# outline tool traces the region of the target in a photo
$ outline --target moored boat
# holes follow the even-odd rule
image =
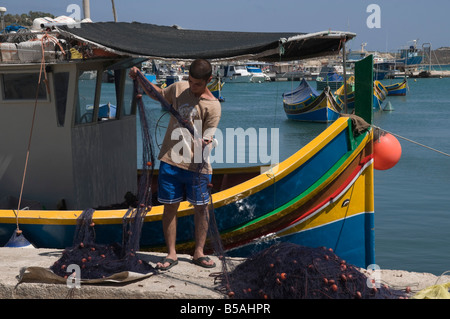
[[[2,107],[0,111],[0,144],[4,152],[1,156],[0,194],[9,197],[20,194],[18,202],[13,200],[0,209],[0,244],[4,245],[18,228],[35,247],[64,248],[72,245],[78,217],[87,209],[94,208],[93,219],[97,243],[121,242],[123,235],[123,222],[129,208],[115,208],[114,203],[122,203],[125,194],[138,192],[138,182],[147,177],[147,169],[139,175],[136,140],[136,96],[128,72],[129,67],[141,63],[145,56],[179,59],[179,44],[169,49],[159,48],[129,36],[139,34],[135,28],[144,29],[157,41],[160,28],[164,30],[164,43],[171,43],[171,37],[198,45],[183,53],[183,57],[223,58],[227,54],[235,58],[242,41],[242,33],[209,35],[204,44],[192,40],[206,37],[201,32],[149,25],[118,23],[94,23],[76,28],[57,27],[58,35],[75,44],[89,40],[89,45],[108,52],[108,56],[72,60],[68,58],[47,60],[43,70],[40,63],[0,63]],[[246,256],[268,244],[280,241],[289,241],[304,245],[329,247],[349,262],[362,267],[374,263],[373,186],[372,130],[370,126],[355,132],[353,118],[344,116],[339,118],[312,141],[281,163],[276,163],[262,172],[257,168],[216,170],[213,176],[212,200],[215,218],[224,247],[230,255]],[[260,59],[279,60],[279,44],[290,45],[282,59],[296,59],[300,56],[322,55],[339,48],[342,37],[352,38],[354,34],[338,34],[326,31],[318,34],[268,34]],[[163,206],[153,202],[147,202],[148,211],[144,219],[140,241],[141,250],[163,250],[162,216]],[[191,252],[194,244],[193,220],[194,212],[192,205],[183,200],[178,213],[178,252]],[[105,70],[114,70],[116,118],[99,121],[100,108],[103,104],[101,76]],[[34,125],[32,155],[27,167],[26,153],[21,147],[28,144],[30,121]],[[211,39],[233,38],[236,49],[223,50],[223,42],[215,47]],[[253,47],[239,52],[241,56],[255,55],[264,34],[258,33]],[[94,72],[97,77],[86,83],[78,77],[85,70]],[[81,119],[85,113],[87,102],[93,105],[92,118],[85,123]],[[39,74],[47,70],[47,83],[38,83]],[[246,44],[251,42],[252,34],[245,33]],[[32,87],[38,87],[37,103]],[[203,56],[200,47],[209,48]],[[39,116],[33,117],[36,104]],[[20,178],[26,166],[26,178]],[[29,200],[34,204],[24,209]],[[131,47],[137,43],[141,51]],[[153,185],[145,191],[156,189]]]
[[[335,97],[335,99],[341,109],[341,110],[345,110],[345,102],[347,102],[347,108],[354,108],[355,100],[355,89],[354,76],[351,76],[351,77],[347,79],[347,86],[345,91],[344,84],[338,89],[333,93]],[[347,94],[347,99],[345,99],[345,94]]]
[[[222,96],[221,91],[225,83],[221,81],[220,77],[216,77],[208,84],[208,88],[211,92],[219,101],[224,102],[225,100],[226,99]]]
[[[283,94],[283,106],[287,117],[292,120],[314,122],[331,122],[336,120],[339,116],[341,109],[330,91],[330,87],[326,87],[320,94],[310,86],[306,80],[302,78],[302,80],[297,88],[291,92],[287,92]]]
[[[374,83],[373,103],[373,107],[376,108],[380,108],[381,110],[381,106],[386,98],[388,94],[388,92],[385,86],[379,81],[375,80]]]
[[[229,64],[224,67],[222,81],[228,83],[248,83],[252,82],[252,75],[247,69],[245,65],[241,64]]]
[[[355,138],[351,130],[351,119],[344,117],[336,121],[317,138],[298,152],[266,173],[260,174],[257,170],[252,174],[249,169],[217,171],[214,175],[213,185],[222,185],[225,189],[212,194],[215,216],[225,248],[231,255],[246,256],[262,245],[284,240],[301,244],[330,247],[351,262],[362,266],[373,259],[373,247],[366,249],[373,239],[371,225],[366,222],[373,218],[372,185],[371,132]],[[63,248],[71,246],[78,217],[82,210],[32,210],[19,211],[19,225],[27,239],[37,247]],[[93,216],[97,241],[101,243],[120,242],[122,234],[122,221],[127,209],[96,210]],[[162,230],[162,205],[155,205],[145,217],[141,240],[141,250],[161,251],[165,245]],[[183,201],[180,207],[178,221],[180,226],[178,251],[190,252],[193,247],[193,206]],[[5,244],[16,227],[14,210],[4,208],[0,213],[1,244]],[[224,175],[229,182],[234,179],[243,181],[237,184],[226,184]],[[357,146],[351,148],[350,142]]]
[[[264,73],[261,68],[260,68],[256,66],[248,65],[246,66],[248,71],[252,76],[252,77],[251,81],[255,83],[260,83],[271,80],[269,76]]]
[[[318,76],[316,79],[316,88],[317,90],[321,90],[325,89],[325,87],[329,86],[331,90],[335,90],[339,88],[342,84],[344,80],[342,75],[338,73],[337,72],[334,66],[326,66],[322,68]]]
[[[399,82],[388,85],[385,85],[385,87],[387,91],[387,95],[390,96],[405,96],[407,92],[407,80],[405,79],[401,82]]]

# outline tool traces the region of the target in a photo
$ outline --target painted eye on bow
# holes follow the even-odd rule
[[[347,207],[349,205],[350,201],[351,200],[348,199],[344,200],[341,206],[342,207]]]

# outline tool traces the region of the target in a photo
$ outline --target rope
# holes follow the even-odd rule
[[[394,133],[388,131],[374,125],[372,125],[372,127],[380,130],[391,134],[397,137],[405,140],[412,143],[425,148],[433,151],[446,156],[450,158],[450,154],[446,153],[436,149],[423,144],[417,142],[407,138]]]
[[[22,180],[20,193],[19,198],[17,212],[13,210],[16,218],[16,233],[20,234],[22,232],[19,228],[19,220],[18,222],[20,208],[22,200],[23,192],[27,170],[31,145],[32,138],[36,115],[40,84],[41,84],[42,74],[44,74],[44,82],[46,86],[47,93],[50,94],[50,90],[48,84],[47,73],[45,69],[45,46],[50,42],[60,45],[59,46],[64,55],[65,54],[64,50],[55,37],[51,36],[50,37],[47,33],[42,37],[41,42],[42,56],[41,60],[40,65],[39,77],[36,90],[34,106],[32,119],[29,137],[26,156],[24,170]]]

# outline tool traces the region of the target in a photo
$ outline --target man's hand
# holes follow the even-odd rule
[[[206,139],[202,139],[202,147],[204,148],[211,143],[212,143],[212,139],[210,140]]]
[[[136,79],[138,72],[140,72],[140,70],[136,67],[132,67],[129,72],[129,77],[134,80]]]

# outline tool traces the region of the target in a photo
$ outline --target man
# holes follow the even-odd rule
[[[184,119],[199,131],[201,147],[196,147],[198,141],[193,139],[192,135],[187,132],[175,117],[171,116],[159,155],[160,165],[158,180],[158,199],[164,206],[162,222],[168,254],[163,261],[157,264],[158,269],[167,270],[179,263],[175,247],[176,243],[177,212],[185,191],[187,201],[194,205],[195,241],[195,248],[193,256],[193,262],[200,266],[208,268],[215,267],[215,263],[208,257],[204,255],[204,246],[206,242],[209,216],[207,205],[209,201],[208,185],[211,180],[212,169],[210,163],[203,155],[203,149],[211,147],[214,131],[217,127],[221,116],[221,108],[220,103],[212,94],[207,87],[212,78],[212,68],[210,63],[203,59],[196,59],[191,65],[189,71],[189,80],[176,82],[164,89],[158,87],[152,84],[154,89],[162,95]],[[139,69],[133,68],[130,72],[130,77],[135,78]],[[155,98],[151,93],[146,91],[146,95]]]

